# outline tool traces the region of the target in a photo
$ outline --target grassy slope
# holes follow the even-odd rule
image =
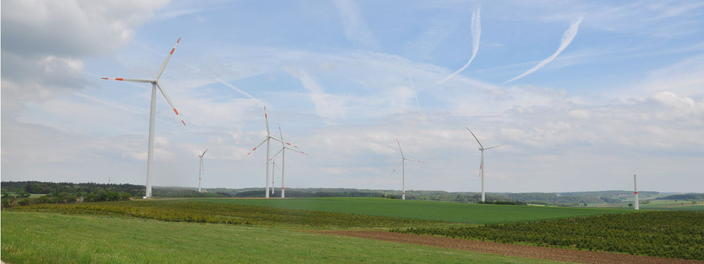
[[[294,199],[198,199],[202,201],[225,204],[232,203],[290,209],[303,209],[308,210],[381,216],[398,217],[436,221],[456,222],[477,224],[500,223],[557,218],[631,212],[627,210],[620,209],[548,207],[466,204],[450,202],[405,200],[396,200],[377,198],[302,198]]]
[[[526,259],[437,248],[370,240],[314,234],[262,227],[247,227],[219,224],[178,223],[117,217],[68,215],[28,212],[4,212],[2,214],[2,260],[15,264],[26,263],[332,263],[524,263],[553,263],[547,261]]]

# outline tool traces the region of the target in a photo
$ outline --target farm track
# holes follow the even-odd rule
[[[447,248],[520,257],[582,263],[617,264],[625,263],[654,264],[658,263],[679,264],[704,264],[704,261],[631,255],[616,253],[588,251],[514,244],[507,244],[484,241],[449,238],[434,236],[399,233],[380,231],[339,231],[316,231],[318,233],[372,239]]]

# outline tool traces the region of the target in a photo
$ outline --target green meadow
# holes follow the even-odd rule
[[[12,264],[29,263],[508,263],[556,263],[551,261],[529,259],[380,241],[319,234],[282,229],[273,227],[174,222],[169,222],[125,217],[88,215],[72,215],[49,213],[2,211],[2,260]]]

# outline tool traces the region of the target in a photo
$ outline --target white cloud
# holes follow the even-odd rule
[[[365,48],[374,48],[377,46],[377,42],[372,32],[367,25],[355,0],[335,0],[335,5],[338,11],[343,26],[345,36],[351,41]]]
[[[74,0],[64,1],[11,0],[3,2],[2,16],[3,32],[3,50],[19,54],[52,54],[56,56],[78,56],[98,54],[115,49],[130,40],[134,33],[134,28],[140,25],[150,18],[155,10],[165,5],[169,0],[145,1],[134,0],[124,1],[106,1]]]

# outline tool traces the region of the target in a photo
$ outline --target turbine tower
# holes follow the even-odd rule
[[[202,180],[203,165],[204,157],[204,156],[208,150],[207,147],[202,153],[198,155],[199,159],[199,163],[198,180],[198,191],[199,193],[202,192],[201,184]]]
[[[498,147],[498,145],[491,146],[485,148],[478,139],[476,135],[468,128],[466,128],[472,135],[475,139],[479,146],[479,150],[481,153],[480,167],[481,185],[481,202],[485,202],[485,182],[484,163],[484,151],[487,150]]]
[[[396,137],[396,141],[401,155],[402,171],[402,200],[405,200],[406,195],[405,180],[405,161],[410,161],[421,162],[420,160],[408,159],[403,152],[402,149],[401,145],[398,139]]]
[[[270,191],[269,180],[270,171],[269,173],[270,166],[269,163],[271,161],[270,154],[270,140],[282,141],[270,135],[268,115],[267,111],[265,106],[264,108],[264,112],[266,131],[266,135],[264,139],[257,145],[251,149],[251,151],[246,155],[251,155],[255,151],[256,151],[258,147],[265,143],[267,148],[266,155],[266,165],[265,163],[266,171],[265,182],[266,186],[265,191],[265,197],[268,198],[270,197],[269,189]]]
[[[168,104],[170,105],[178,120],[185,126],[186,124],[184,120],[180,118],[180,114],[164,90],[159,84],[159,80],[166,68],[170,59],[175,51],[177,46],[180,42],[181,38],[178,38],[176,42],[161,65],[159,71],[154,79],[133,79],[104,77],[100,79],[107,80],[124,81],[128,82],[147,83],[152,85],[151,94],[149,122],[148,147],[147,160],[146,183],[145,199],[152,197],[152,182],[153,166],[152,166],[154,155],[153,151],[154,143],[155,124],[156,102],[156,94],[158,89]]]
[[[637,189],[637,175],[635,174],[633,175],[634,185],[634,193],[633,191],[634,197],[634,208],[635,210],[639,210],[639,193]]]
[[[284,141],[282,131],[280,126],[278,127],[280,134],[281,149],[275,154],[272,157],[273,163],[275,158],[281,153],[281,189],[281,198],[285,198],[285,154],[286,150],[290,150],[302,154],[307,155],[307,153],[297,150],[297,146],[292,143]],[[275,162],[273,167],[276,167]],[[272,184],[273,186],[273,179]]]

